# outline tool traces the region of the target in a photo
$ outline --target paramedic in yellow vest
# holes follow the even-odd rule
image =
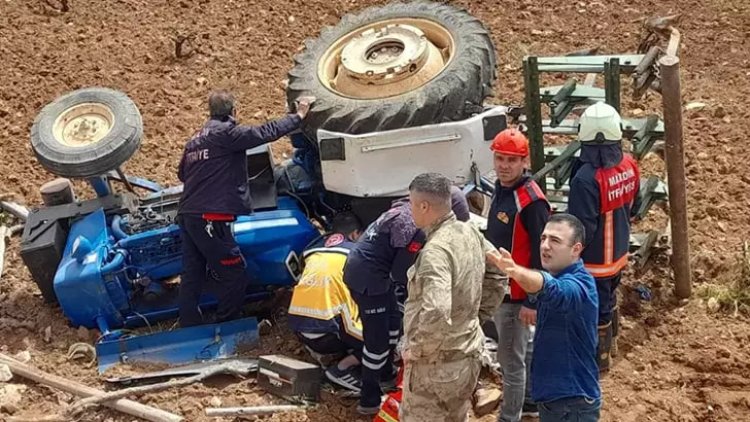
[[[332,233],[314,244],[303,253],[304,269],[299,281],[294,289],[288,313],[288,323],[308,351],[316,358],[320,355],[342,355],[346,356],[326,369],[325,375],[331,382],[353,391],[359,392],[361,388],[361,378],[359,369],[363,344],[362,327],[358,308],[343,280],[343,271],[349,251],[361,233],[361,223],[355,215],[348,212],[337,214],[333,221]]]

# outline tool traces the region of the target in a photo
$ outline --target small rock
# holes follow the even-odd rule
[[[479,387],[475,393],[475,398],[474,411],[476,416],[479,417],[492,413],[496,409],[500,402],[502,397],[502,394],[500,390],[496,388]]]
[[[731,123],[731,118],[728,116],[726,116],[722,118],[722,120],[723,122],[728,124]]]
[[[720,105],[715,108],[713,113],[714,117],[718,118],[722,118],[726,116],[726,111],[723,106]]]
[[[287,20],[289,24],[293,24],[295,21],[296,20],[294,16],[289,16],[287,19]]]
[[[542,35],[543,33],[543,31],[535,29],[534,28],[531,32],[532,35]]]
[[[270,334],[272,329],[272,324],[269,320],[265,319],[258,324],[258,334],[264,336]]]
[[[699,152],[696,156],[697,159],[702,160],[708,159],[708,157],[709,157],[707,153],[702,151],[703,152]]]
[[[221,407],[222,405],[222,401],[219,397],[215,396],[214,396],[210,398],[209,405],[212,407]]]
[[[50,343],[52,334],[51,326],[47,326],[44,330],[44,336],[43,338],[46,343]]]
[[[208,81],[205,77],[200,77],[196,79],[196,83],[200,86],[202,86],[207,85]]]
[[[727,231],[727,227],[725,223],[721,222],[718,222],[717,225],[722,232],[726,232]]]
[[[700,102],[691,102],[685,106],[685,110],[687,111],[694,110],[700,110],[706,107],[708,105],[707,104]]]
[[[0,382],[9,382],[13,377],[13,375],[8,365],[2,364],[0,364]]]
[[[626,359],[631,361],[635,358],[635,354],[633,353],[627,353],[625,357]]]
[[[645,113],[643,109],[637,108],[636,108],[631,111],[632,115],[637,116],[641,116]]]
[[[15,359],[23,363],[28,363],[31,359],[31,355],[29,351],[21,351],[14,356]]]
[[[27,387],[24,385],[8,384],[1,388],[0,389],[0,410],[10,414],[16,413],[19,405],[22,400],[22,394],[26,391]]]
[[[81,341],[88,341],[90,338],[89,331],[86,327],[82,326],[79,326],[76,333],[78,339]]]
[[[707,307],[710,312],[714,312],[718,311],[720,307],[720,303],[719,302],[716,298],[712,297],[708,299],[707,303]]]

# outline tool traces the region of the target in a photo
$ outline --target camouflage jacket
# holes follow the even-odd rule
[[[404,325],[405,335],[404,348],[409,351],[413,360],[429,362],[457,360],[468,356],[479,356],[485,339],[480,326],[480,316],[485,319],[491,317],[504,296],[504,281],[492,276],[485,276],[485,254],[492,246],[477,229],[467,223],[458,221],[452,212],[426,230],[427,240],[414,265],[409,271],[408,284],[409,297],[405,305]]]

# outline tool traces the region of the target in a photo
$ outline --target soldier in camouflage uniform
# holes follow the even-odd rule
[[[410,203],[415,224],[427,233],[427,241],[416,262],[409,272],[408,288],[409,296],[405,306],[404,328],[405,332],[403,358],[406,363],[403,400],[400,412],[400,421],[465,421],[471,404],[471,397],[481,369],[480,354],[485,340],[480,325],[480,316],[489,319],[499,304],[504,292],[503,284],[490,277],[485,279],[485,254],[493,248],[473,226],[458,221],[451,209],[449,179],[433,173],[417,176],[410,185]]]

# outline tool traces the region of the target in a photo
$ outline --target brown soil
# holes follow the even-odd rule
[[[260,0],[152,0],[70,1],[70,11],[62,13],[52,8],[59,0],[0,1],[0,131],[3,159],[0,163],[0,193],[28,204],[39,204],[38,186],[53,177],[36,162],[29,144],[29,128],[41,107],[67,91],[87,86],[106,86],[124,91],[138,103],[144,118],[145,136],[142,148],[127,165],[127,171],[166,184],[176,183],[176,167],[183,142],[203,122],[205,97],[212,87],[230,87],[240,100],[238,114],[243,122],[257,123],[284,112],[285,74],[305,37],[315,36],[324,25],[334,24],[345,13],[376,2],[349,0],[310,0],[303,2]],[[743,0],[635,0],[558,2],[550,0],[505,2],[487,1],[452,1],[467,8],[491,28],[499,57],[496,103],[522,103],[521,59],[525,54],[550,55],[599,45],[604,53],[633,53],[640,37],[640,18],[683,11],[682,82],[685,102],[706,102],[707,108],[684,112],[691,257],[697,291],[707,283],[724,283],[734,271],[737,254],[750,229],[750,176],[750,154],[744,146],[750,110],[744,99],[749,93],[750,4]],[[750,338],[746,316],[710,314],[699,298],[678,306],[671,296],[672,283],[663,254],[645,275],[629,275],[626,281],[621,355],[604,381],[604,421],[750,421]],[[94,370],[64,358],[71,343],[94,340],[97,335],[69,327],[59,309],[44,304],[19,256],[19,238],[10,239],[0,291],[0,317],[33,323],[35,329],[0,327],[0,344],[3,352],[30,351],[33,366],[94,386],[105,387]],[[135,399],[184,415],[191,421],[205,420],[201,410],[216,396],[224,406],[279,402],[255,387],[252,381],[235,382],[226,379]],[[55,413],[74,399],[70,395],[15,378],[29,387],[17,413],[38,416]],[[304,414],[272,416],[268,420],[358,421],[351,401],[327,397],[321,406]],[[262,349],[302,357],[302,349],[281,327],[262,339]],[[627,96],[623,108],[627,116],[659,110],[660,98],[653,94],[636,103]],[[192,35],[195,54],[183,59],[174,58],[173,36]],[[134,419],[106,409],[85,414],[82,421],[130,421]],[[643,226],[664,228],[667,214],[658,208]],[[654,298],[650,303],[640,300],[632,288],[639,282],[651,288]],[[650,159],[644,166],[649,174],[664,174],[662,161]],[[273,146],[279,159],[290,150],[285,141]],[[52,329],[49,343],[43,337],[46,326]]]

